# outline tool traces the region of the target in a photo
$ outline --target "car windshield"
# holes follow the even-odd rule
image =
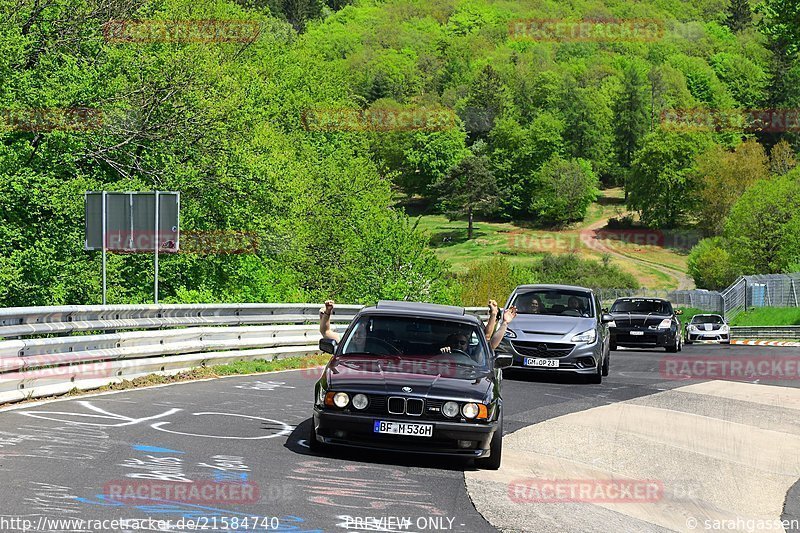
[[[525,314],[536,314],[581,317],[594,317],[594,311],[591,303],[592,297],[590,292],[562,289],[543,289],[517,293],[509,304],[516,306],[518,313]]]
[[[691,323],[695,324],[699,323],[722,324],[724,320],[720,316],[716,315],[697,315],[692,318]]]
[[[342,355],[359,355],[385,357],[397,357],[408,356],[429,358],[444,362],[475,366],[486,366],[488,360],[486,344],[481,330],[474,325],[452,321],[400,316],[363,316],[353,325],[343,342]]]
[[[611,313],[624,313],[647,314],[672,315],[673,311],[670,303],[666,301],[647,299],[631,299],[629,300],[618,300],[612,306]]]

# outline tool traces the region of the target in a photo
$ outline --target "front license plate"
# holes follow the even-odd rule
[[[411,436],[432,437],[433,431],[433,425],[429,424],[423,424],[396,422],[374,420],[374,432],[384,434],[407,435]]]
[[[641,331],[637,331],[633,330],[635,331],[630,331],[630,335],[635,336],[643,336],[645,332]]]
[[[525,358],[524,363],[525,366],[538,367],[559,368],[559,360],[555,359],[533,358]]]

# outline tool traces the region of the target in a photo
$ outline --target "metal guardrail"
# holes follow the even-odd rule
[[[319,304],[248,304],[188,305],[109,306],[77,306],[0,309],[0,336],[5,337],[0,343],[0,403],[66,393],[73,389],[85,390],[150,374],[173,374],[200,366],[243,360],[264,359],[270,360],[318,353],[319,330],[317,325]],[[331,321],[336,324],[349,323],[362,306],[337,304]],[[470,313],[487,318],[487,308],[467,308]],[[103,333],[67,336],[74,332],[103,331]],[[27,338],[47,334],[49,338]]]
[[[731,338],[738,339],[771,340],[800,340],[800,326],[736,326],[731,328]]]
[[[0,310],[0,336],[5,338],[49,334],[63,335],[75,332],[142,329],[158,329],[166,327],[209,326],[240,326],[244,325],[305,323],[318,320],[318,304],[177,304],[173,305],[141,305],[32,307],[5,308]],[[357,305],[336,305],[333,322],[349,322],[361,307]]]

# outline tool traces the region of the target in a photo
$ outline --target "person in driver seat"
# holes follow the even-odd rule
[[[446,342],[448,344],[440,349],[440,353],[451,353],[454,351],[459,351],[468,353],[468,341],[467,336],[462,333],[456,333],[448,335]]]
[[[568,299],[568,305],[566,309],[576,311],[582,315],[586,312],[581,301],[578,297],[572,296]]]

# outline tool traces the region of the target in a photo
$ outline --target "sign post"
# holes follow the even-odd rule
[[[85,197],[85,250],[102,250],[102,267],[103,305],[107,304],[107,253],[154,253],[154,298],[156,304],[159,300],[159,256],[162,252],[173,253],[179,251],[179,213],[180,193],[159,191],[145,192],[86,192]]]
[[[155,195],[154,208],[155,212],[154,227],[155,234],[154,243],[154,303],[158,305],[158,285],[159,263],[159,250],[160,246],[159,235],[159,191],[155,191]]]
[[[107,300],[107,258],[106,254],[107,244],[107,194],[105,190],[102,193],[102,268],[102,305],[106,306]],[[88,223],[88,216],[87,218],[87,225]]]

